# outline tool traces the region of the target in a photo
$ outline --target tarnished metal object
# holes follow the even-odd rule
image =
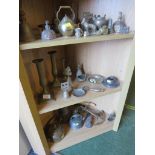
[[[57,19],[59,22],[58,28],[60,33],[64,36],[72,36],[74,33],[75,24],[74,23],[75,18],[75,14],[73,10],[70,6],[60,6],[59,10],[58,10],[56,15]],[[61,9],[70,9],[72,13],[72,19],[70,19],[66,14],[60,22],[58,15],[59,17],[59,11],[60,13]]]
[[[99,15],[96,16],[96,14],[93,18],[94,23],[97,27],[98,29],[102,27],[103,25],[107,25],[106,15],[103,16],[105,17],[102,17]]]
[[[20,19],[19,30],[19,38],[20,42],[28,42],[36,40],[35,39],[35,37],[33,33],[31,28],[30,27],[30,26],[26,20],[26,15],[24,11],[22,10],[20,10],[20,16],[19,14]]]
[[[113,26],[115,34],[116,33],[129,33],[129,27],[126,26],[123,14],[122,12],[119,12],[119,16],[117,21],[115,22]]]
[[[83,125],[83,116],[81,114],[75,113],[77,114],[74,114],[71,116],[69,124],[70,124],[70,128],[73,129],[80,129]]]
[[[67,82],[63,82],[65,83],[61,83],[61,87],[62,93],[63,98],[65,99],[69,98],[69,83]]]
[[[91,23],[88,19],[84,18],[83,18],[81,22],[81,24],[84,30],[85,34],[84,36],[87,36],[96,34],[97,26],[93,23]]]
[[[81,28],[76,28],[75,31],[75,37],[78,38],[82,37],[83,36],[83,32]]]
[[[79,65],[78,63],[76,74],[76,80],[79,82],[85,81],[86,79],[86,74],[83,73],[82,69],[82,65]]]
[[[90,74],[92,75],[88,75],[87,80],[88,81],[91,83],[100,84],[101,84],[104,79],[105,79],[102,75],[96,74]]]
[[[85,125],[87,128],[91,128],[93,125],[93,116],[89,113],[87,113],[85,119]]]
[[[108,32],[109,34],[113,33],[113,23],[112,18],[109,18],[108,23]]]
[[[67,78],[67,82],[69,83],[69,91],[73,90],[72,89],[72,78],[71,80],[72,73],[71,69],[68,65],[65,70],[65,73],[63,74],[65,74]]]
[[[52,83],[52,87],[60,87],[60,82],[58,78],[58,74],[56,62],[56,51],[51,51],[47,53],[50,55],[52,70],[52,74],[54,79]]]
[[[87,105],[82,105],[79,107],[83,108],[81,109],[89,113],[94,116],[95,119],[94,124],[95,125],[97,125],[103,123],[106,119],[106,115],[104,111],[102,109],[102,111],[95,108],[91,108],[89,105],[85,106]]]
[[[43,65],[42,66],[43,59],[35,59],[31,61],[36,65],[36,66],[38,73],[40,86],[43,88],[42,97],[43,100],[46,100],[51,99],[51,95],[48,89],[47,84],[47,83],[44,70]]]
[[[96,35],[104,35],[108,34],[108,27],[105,25],[101,27],[101,29],[100,27],[98,31],[96,31]]]
[[[48,26],[49,22],[49,21],[46,20],[45,23],[45,27],[41,34],[41,39],[44,40],[51,40],[56,38],[56,36],[55,32],[51,29],[50,28],[49,24]]]
[[[65,136],[64,131],[64,127],[62,123],[61,125],[60,119],[55,116],[51,118],[47,123],[44,128],[45,133],[46,137],[48,140],[49,141],[53,142],[57,142],[61,141],[64,137]]]
[[[74,88],[72,94],[77,97],[81,97],[85,95],[87,91],[85,89],[81,88],[76,88],[75,90]]]
[[[83,89],[87,91],[102,92],[104,92],[106,89],[98,87],[91,88],[88,86],[84,86]]]
[[[108,117],[108,121],[111,121],[115,120],[116,114],[117,113],[113,112],[109,114]]]
[[[102,83],[103,85],[109,88],[116,88],[116,87],[120,86],[120,83],[118,78],[114,76],[110,76],[106,78],[102,81]]]

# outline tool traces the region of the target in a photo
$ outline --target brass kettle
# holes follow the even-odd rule
[[[57,19],[59,22],[58,29],[59,31],[62,35],[67,37],[68,36],[72,36],[74,32],[75,25],[74,22],[75,18],[75,14],[73,10],[70,6],[60,6],[59,10],[58,10],[56,15]],[[70,9],[72,13],[72,19],[70,19],[66,14],[60,22],[58,15],[59,17],[59,11],[60,13],[61,9]]]

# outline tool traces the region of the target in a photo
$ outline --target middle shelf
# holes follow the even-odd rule
[[[120,86],[116,88],[105,88],[105,91],[103,92],[99,92],[87,91],[86,95],[81,97],[76,97],[72,95],[71,94],[70,98],[66,99],[62,98],[61,90],[59,89],[55,89],[54,92],[56,99],[57,100],[50,100],[45,103],[40,104],[36,107],[38,107],[39,114],[42,114],[59,109],[69,106],[77,104],[85,101],[89,101],[96,98],[106,95],[111,94],[116,92],[121,91],[122,83],[122,81],[120,85]],[[75,87],[81,87],[87,85],[91,86],[92,85],[87,82],[85,82],[77,83],[75,80],[73,83],[74,88]]]

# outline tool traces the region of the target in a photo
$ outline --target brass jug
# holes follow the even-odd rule
[[[57,19],[59,22],[58,29],[60,33],[64,36],[72,36],[74,32],[75,25],[74,22],[75,18],[75,14],[73,10],[70,6],[60,6],[59,10],[58,10],[56,15]],[[66,14],[61,21],[60,21],[58,16],[60,11],[62,10],[60,9],[70,9],[72,13],[72,19],[70,19]]]

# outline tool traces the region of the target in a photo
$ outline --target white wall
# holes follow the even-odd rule
[[[21,124],[20,123],[19,121],[19,155],[27,155],[29,152],[31,148],[31,146],[26,136]]]

